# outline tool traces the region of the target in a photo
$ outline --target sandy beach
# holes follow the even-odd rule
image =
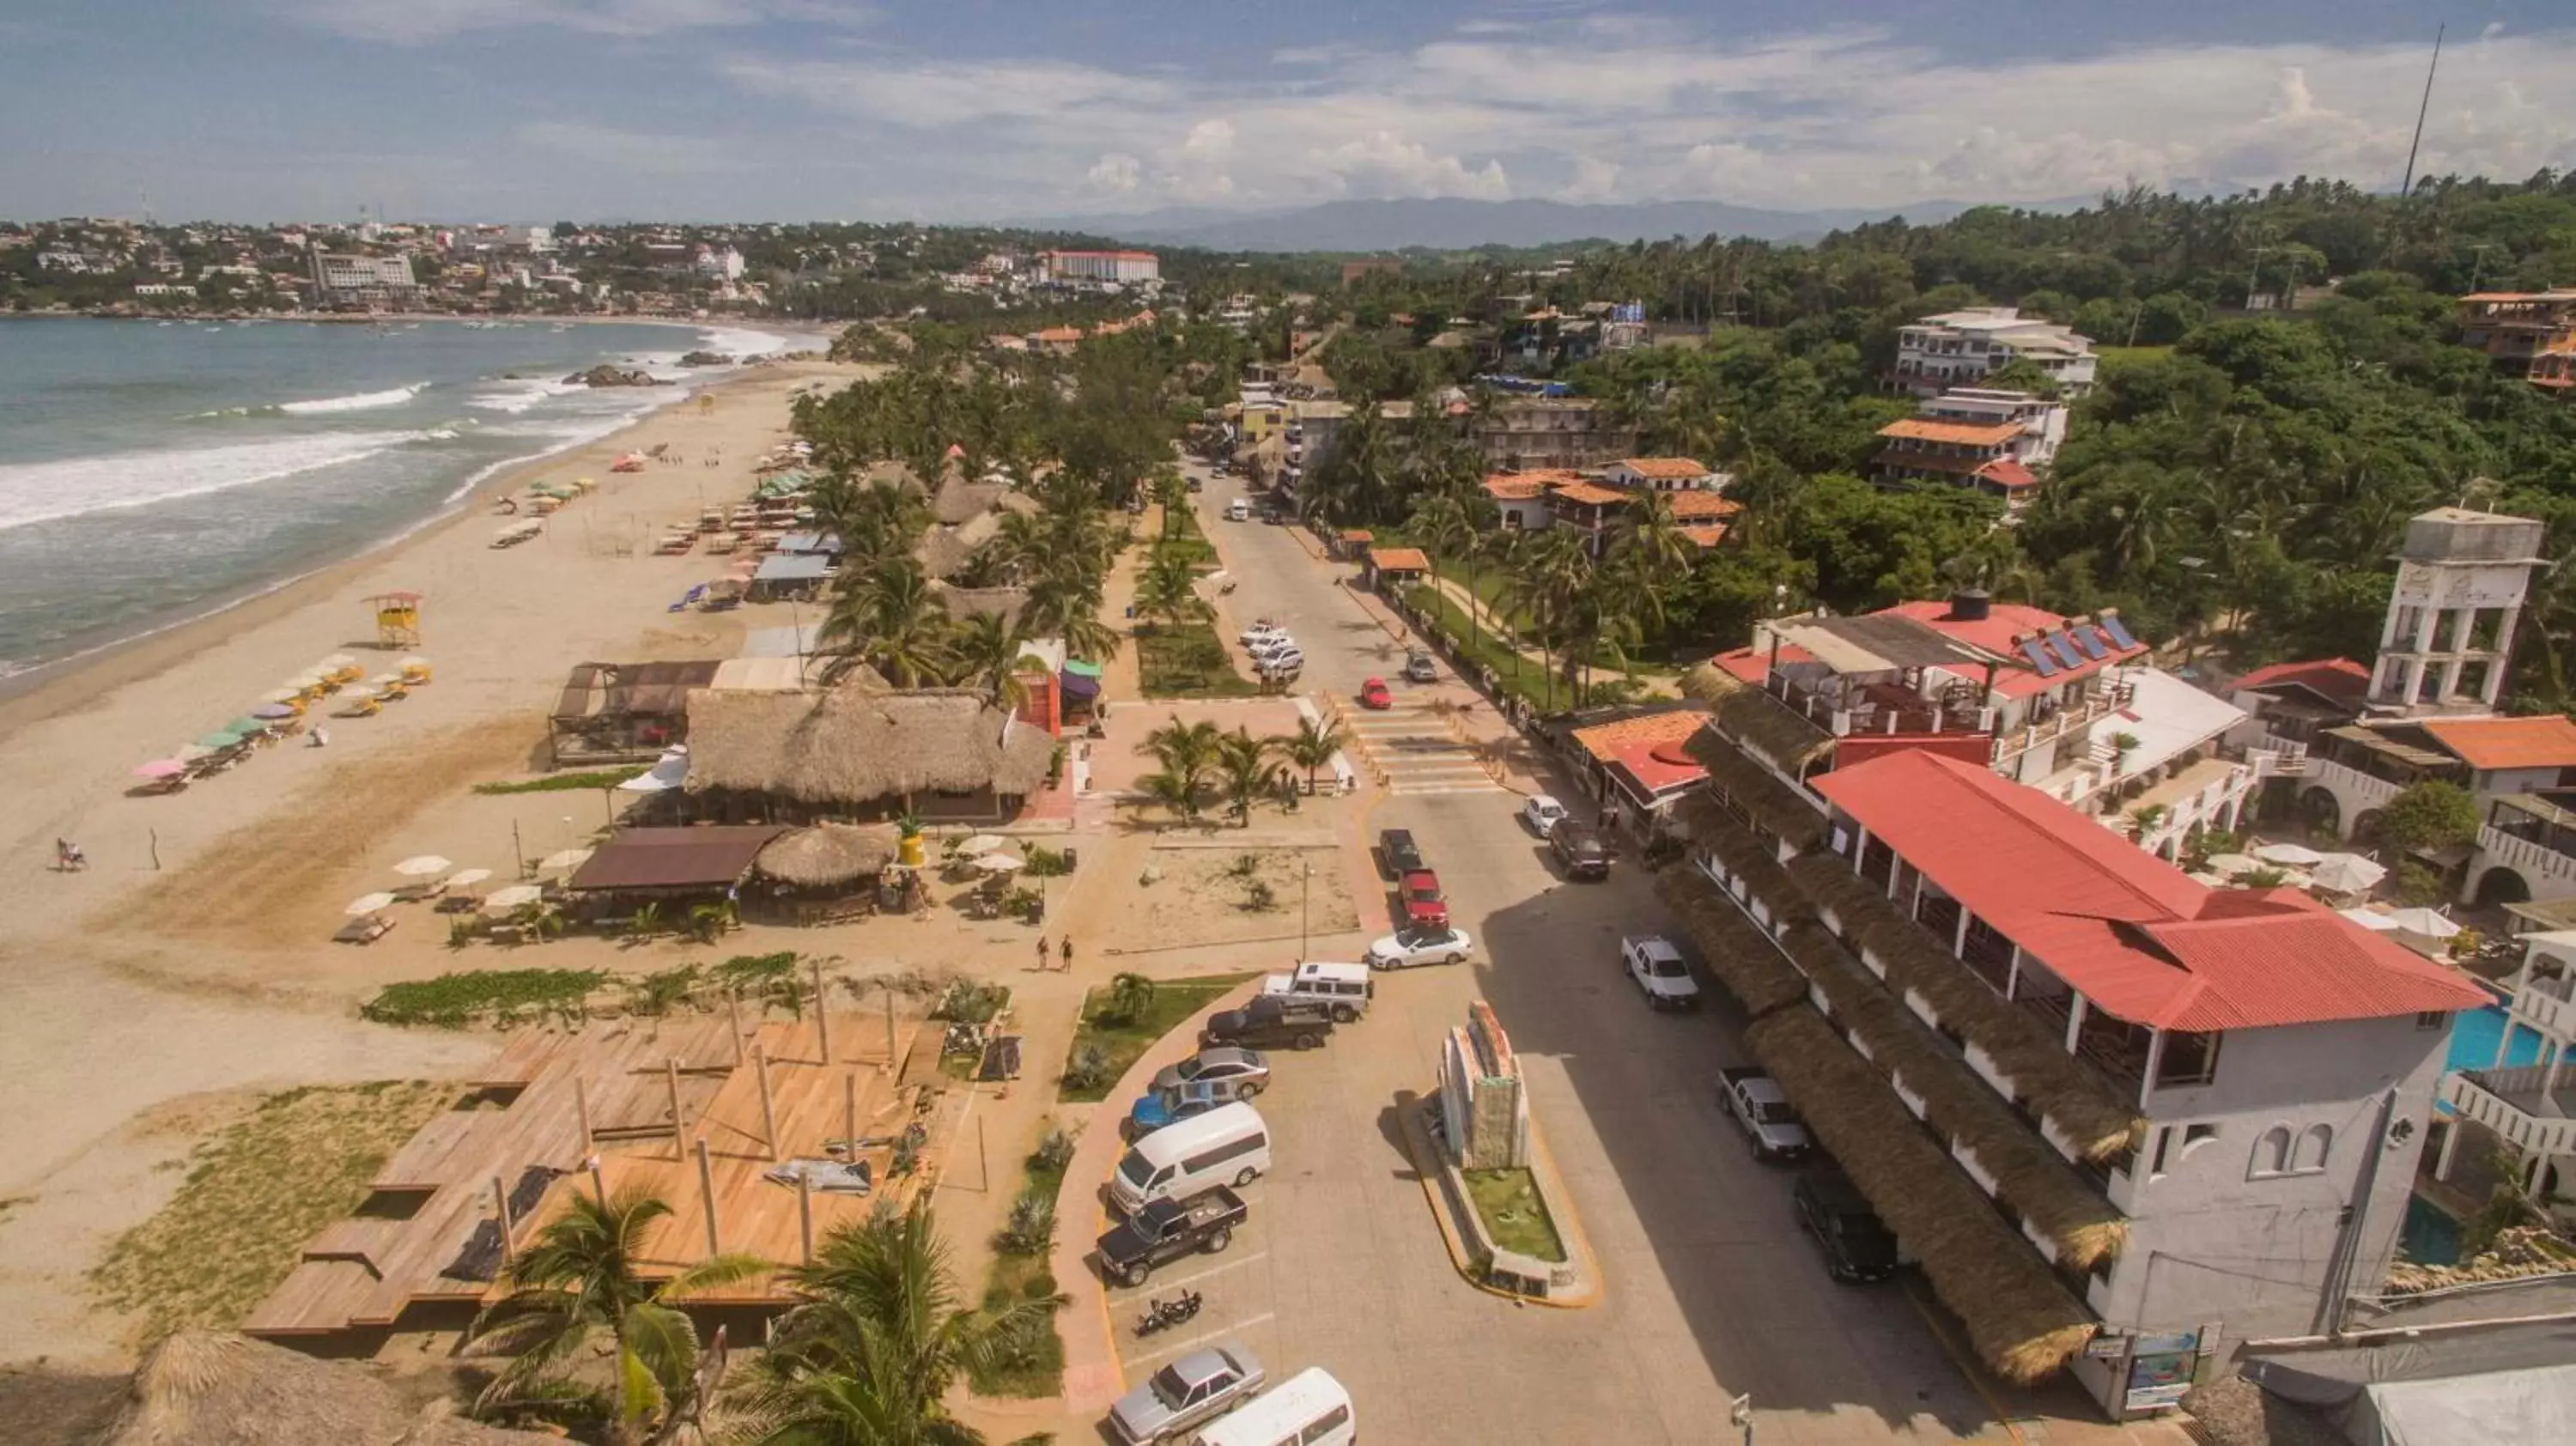
[[[113,651],[0,702],[0,761],[13,795],[0,840],[14,918],[0,945],[0,1076],[12,1147],[0,1161],[0,1359],[101,1360],[119,1353],[114,1331],[78,1301],[77,1270],[170,1195],[191,1142],[253,1092],[302,1084],[458,1074],[490,1053],[489,1037],[386,1030],[359,1022],[351,1006],[380,983],[501,961],[450,955],[438,916],[413,907],[387,941],[366,949],[329,945],[327,926],[351,896],[393,886],[392,858],[430,852],[509,875],[515,835],[534,858],[601,824],[605,800],[591,792],[474,797],[473,782],[523,776],[540,760],[547,714],[567,667],[584,660],[731,656],[765,610],[719,615],[665,611],[693,584],[724,573],[721,559],[653,556],[651,537],[749,489],[754,459],[785,435],[790,395],[808,385],[837,386],[865,369],[812,361],[753,367],[614,435],[496,477],[471,504],[399,542],[228,610]],[[244,712],[281,681],[343,650],[378,668],[402,654],[377,651],[367,596],[397,588],[423,593],[421,644],[437,680],[369,719],[328,719],[327,749],[290,739],[174,796],[132,796],[131,769]],[[496,551],[492,501],[539,480],[584,477],[602,486],[556,515],[540,540]],[[612,475],[615,456],[665,442],[686,462]],[[54,871],[54,839],[77,839],[92,863],[84,873]]]

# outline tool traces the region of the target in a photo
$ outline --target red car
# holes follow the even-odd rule
[[[1405,924],[1409,928],[1445,929],[1450,919],[1443,890],[1435,873],[1427,868],[1406,872],[1399,882]]]
[[[1364,682],[1358,696],[1358,701],[1362,707],[1374,710],[1387,710],[1392,708],[1391,691],[1382,677],[1370,677]]]

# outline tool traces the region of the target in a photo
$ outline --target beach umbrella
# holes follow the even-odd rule
[[[326,670],[353,666],[356,662],[355,656],[344,653],[336,653],[323,659],[321,666]]]
[[[2313,865],[2322,861],[2325,855],[2297,843],[2277,843],[2264,845],[2256,850],[2256,857],[2266,862],[2297,867]]]
[[[404,859],[393,866],[393,872],[410,877],[420,877],[442,872],[452,867],[451,861],[441,856],[433,855],[423,855]]]
[[[199,737],[195,741],[199,746],[218,751],[238,746],[242,741],[241,736],[232,732],[219,730]]]
[[[2341,916],[2367,930],[2374,932],[2395,932],[2400,926],[2391,915],[2375,910],[2358,908],[2338,911]]]
[[[245,715],[234,719],[224,725],[226,730],[246,737],[268,732],[268,724],[258,717]]]
[[[2345,853],[2328,854],[2311,872],[2311,880],[2314,885],[2333,892],[2350,893],[2369,889],[2385,878],[2387,871],[2385,867],[2361,856]]]
[[[2433,939],[2447,939],[2461,932],[2461,926],[2435,910],[2421,907],[2396,910],[2388,916],[2399,931],[2421,935]]]
[[[2207,860],[2208,868],[2221,873],[2228,874],[2253,871],[2261,866],[2256,860],[2246,855],[2233,853],[2214,856]]]
[[[483,898],[483,906],[487,909],[509,910],[540,900],[543,896],[543,889],[534,885],[511,885],[495,891]]]
[[[343,913],[352,917],[361,917],[381,911],[396,902],[394,895],[386,892],[373,892],[361,896],[348,904]]]
[[[369,682],[371,686],[381,688],[401,685],[404,681],[400,674],[391,672],[378,675]]]
[[[999,874],[1015,872],[1027,866],[1024,860],[1008,853],[994,852],[981,855],[974,860],[975,866],[979,871],[989,874]]]
[[[485,881],[492,876],[491,870],[482,868],[469,868],[454,873],[445,882],[451,887],[464,887]]]
[[[172,757],[183,762],[192,762],[212,755],[216,750],[192,743],[184,745],[173,751]]]
[[[957,846],[957,852],[966,855],[979,855],[988,854],[1007,847],[1008,841],[1000,836],[988,834],[977,834],[966,839]]]
[[[616,785],[617,790],[640,793],[656,793],[680,787],[684,784],[688,765],[687,751],[684,746],[667,751],[647,772]]]
[[[282,721],[299,716],[297,710],[282,703],[271,701],[253,709],[250,715],[253,719],[269,721]]]
[[[134,776],[147,779],[162,779],[176,776],[186,771],[186,763],[177,759],[163,759],[147,762],[132,770]]]
[[[561,850],[545,857],[538,866],[544,871],[570,870],[578,867],[592,856],[594,850],[586,847]]]
[[[262,695],[262,702],[269,705],[280,706],[291,704],[302,697],[300,691],[290,687],[282,687],[269,693]],[[291,715],[295,713],[295,709],[288,707],[287,712]]]

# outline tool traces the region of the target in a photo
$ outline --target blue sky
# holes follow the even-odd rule
[[[134,214],[250,219],[353,216],[360,205],[443,219],[962,219],[1139,211],[1169,204],[1255,210],[1347,197],[1445,196],[1610,201],[1713,199],[1786,208],[2056,198],[2126,182],[2226,187],[2317,173],[2386,188],[2401,168],[2433,25],[2451,25],[2424,168],[2522,176],[2543,165],[2576,166],[2576,5],[2562,0],[2160,0],[2156,3],[1742,0],[1589,4],[1589,0],[1041,3],[1011,0],[13,0],[0,10],[0,215]]]

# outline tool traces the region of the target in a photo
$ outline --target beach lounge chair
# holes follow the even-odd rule
[[[372,914],[349,920],[332,937],[334,942],[367,945],[381,937],[393,927],[393,921]]]
[[[406,885],[391,891],[396,902],[423,902],[440,897],[448,890],[444,878],[436,881]]]
[[[377,715],[381,710],[381,702],[374,696],[357,697],[331,713],[331,717],[340,718],[363,718]]]
[[[763,1173],[766,1179],[792,1187],[803,1177],[816,1192],[859,1195],[872,1193],[872,1168],[866,1160],[850,1163],[828,1158],[798,1157],[784,1161]]]

